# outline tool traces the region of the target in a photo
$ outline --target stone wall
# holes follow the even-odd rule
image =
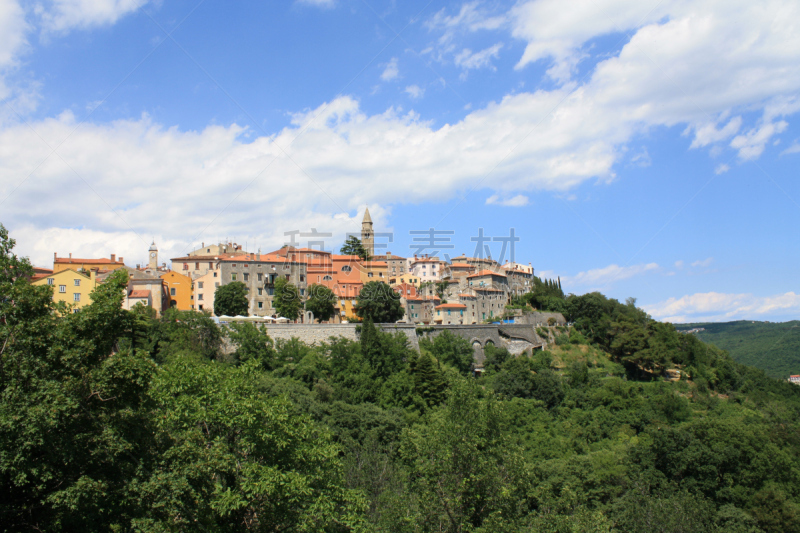
[[[532,313],[523,315],[522,317],[515,317],[515,324],[527,324],[535,326],[544,326],[548,325],[548,318],[554,318],[556,322],[555,325],[564,326],[568,324],[562,313],[536,311]]]
[[[319,344],[327,341],[332,337],[341,337],[358,342],[359,338],[356,328],[360,324],[348,323],[346,324],[263,324],[268,334],[273,340],[281,339],[288,340],[295,337],[307,344]],[[375,324],[378,328],[385,332],[392,333],[398,332],[403,334],[407,337],[412,348],[419,351],[419,346],[415,326],[411,324]],[[233,351],[226,343],[225,351]]]

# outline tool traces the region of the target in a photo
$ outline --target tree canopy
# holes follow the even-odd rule
[[[365,261],[370,260],[369,254],[359,238],[352,235],[347,238],[340,250],[341,255],[355,255]]]
[[[365,284],[361,290],[357,298],[357,302],[354,308],[356,315],[363,320],[370,320],[376,323],[391,323],[400,320],[404,315],[404,311],[400,301],[400,295],[394,292],[388,284],[378,281],[372,281]]]
[[[319,322],[329,320],[334,314],[335,308],[336,296],[333,291],[324,285],[316,284],[312,284],[308,289],[308,297],[305,303],[305,309],[313,313],[315,319]]]
[[[214,303],[214,313],[218,316],[247,316],[249,305],[247,295],[247,288],[245,283],[236,281],[216,288]]]
[[[272,304],[278,316],[284,317],[293,321],[299,318],[303,304],[301,298],[298,288],[283,277],[279,277],[275,282],[274,293]]]

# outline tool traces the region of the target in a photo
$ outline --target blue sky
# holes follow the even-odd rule
[[[477,233],[499,238],[516,234],[515,258],[545,276],[560,276],[566,290],[577,293],[597,290],[621,300],[631,296],[657,319],[670,320],[798,319],[800,296],[797,292],[800,136],[796,118],[800,107],[800,6],[791,0],[727,1],[541,0],[448,2],[356,0],[221,3],[216,1],[156,2],[125,0],[0,1],[0,220],[35,264],[49,265],[53,253],[91,256],[123,255],[129,264],[144,262],[150,240],[156,239],[163,261],[206,242],[229,238],[266,251],[282,245],[291,230],[331,232],[326,248],[337,250],[346,232],[358,232],[364,207],[368,205],[379,232],[393,233],[388,249],[403,256],[414,252],[411,231],[453,231],[448,254],[474,253]],[[489,249],[497,259],[502,243],[493,241]]]

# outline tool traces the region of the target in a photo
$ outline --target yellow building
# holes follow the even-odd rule
[[[394,276],[390,277],[390,283],[393,285],[409,284],[410,285],[419,286],[420,280],[419,276],[411,273],[407,273]]]
[[[75,312],[79,309],[91,304],[92,302],[90,295],[95,288],[97,284],[95,271],[90,271],[88,275],[76,271],[71,269],[56,272],[50,275],[32,282],[33,285],[47,285],[53,287],[53,300],[56,302],[64,302],[74,306]]]
[[[187,276],[174,271],[170,271],[161,275],[160,278],[166,283],[169,296],[169,307],[173,307],[179,310],[191,310],[193,302],[193,287],[191,278]]]
[[[94,269],[106,271],[116,270],[125,266],[122,257],[117,259],[115,254],[111,254],[110,258],[89,259],[73,258],[71,252],[67,258],[59,257],[54,253],[54,258],[53,271],[57,273],[64,270],[70,270],[79,271],[83,270],[88,271]]]
[[[360,270],[361,282],[365,284],[371,281],[379,281],[389,284],[388,273],[388,266],[386,262],[380,261],[361,261],[360,264],[361,268]]]

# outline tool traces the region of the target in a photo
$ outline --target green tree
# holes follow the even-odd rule
[[[236,347],[234,354],[237,362],[242,363],[253,360],[258,362],[265,370],[273,370],[276,366],[276,352],[274,348],[274,344],[263,325],[257,326],[251,323],[242,323],[236,322],[230,325],[229,337],[231,341]]]
[[[401,319],[404,315],[404,311],[400,301],[400,295],[394,292],[388,284],[378,281],[370,281],[364,285],[358,296],[356,304],[354,308],[356,315],[363,320],[369,319],[375,323],[392,323]]]
[[[435,290],[440,299],[443,299],[446,292],[449,286],[449,281],[443,280],[435,283]]]
[[[355,255],[366,261],[370,259],[369,255],[362,243],[357,237],[351,235],[347,239],[343,246],[341,247],[340,252],[343,255]]]
[[[293,321],[298,319],[300,315],[300,311],[303,305],[300,296],[298,288],[284,278],[280,277],[275,282],[274,294],[272,305],[278,315]]]
[[[431,341],[422,344],[442,363],[454,367],[461,373],[465,375],[469,374],[473,367],[474,355],[474,349],[468,340],[453,334],[445,330],[437,336]]]
[[[324,285],[316,284],[312,284],[309,288],[309,294],[305,304],[305,309],[313,313],[315,319],[319,322],[330,319],[334,315],[336,296],[333,291]]]
[[[527,482],[522,459],[509,439],[505,428],[507,423],[502,405],[490,395],[484,397],[477,383],[467,380],[458,380],[449,391],[446,403],[442,409],[432,412],[428,424],[415,426],[404,433],[400,453],[410,471],[410,481],[420,503],[421,522],[419,530],[456,532],[469,531],[517,531],[507,523],[528,513],[526,497]]]
[[[447,386],[446,381],[441,370],[436,363],[427,353],[423,353],[420,357],[416,358],[411,366],[411,372],[413,376],[414,390],[430,406],[439,405],[444,399]]]
[[[238,315],[248,316],[248,307],[247,288],[245,284],[241,282],[231,282],[231,283],[217,287],[215,292],[214,311],[217,316],[240,316]]]

